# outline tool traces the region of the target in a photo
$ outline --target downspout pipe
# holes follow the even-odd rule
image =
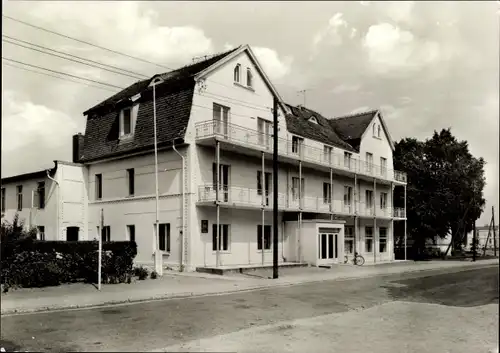
[[[56,220],[56,224],[58,237],[59,238],[55,240],[59,240],[60,232],[60,219],[59,215],[60,211],[59,209],[60,207],[59,203],[60,205],[60,185],[58,181],[52,177],[50,175],[51,170],[47,170],[47,177],[55,183],[57,187],[56,194],[57,195],[56,200],[57,200],[56,207],[56,215],[57,219]],[[55,170],[57,168],[57,164],[56,163],[56,167]]]
[[[185,215],[185,211],[186,206],[185,199],[185,192],[186,188],[185,181],[185,157],[178,151],[176,147],[176,143],[180,139],[174,139],[172,146],[173,150],[179,155],[182,161],[182,218],[182,224],[181,231],[182,229],[181,250],[181,264],[180,268],[181,272],[185,272],[185,242],[186,238]]]

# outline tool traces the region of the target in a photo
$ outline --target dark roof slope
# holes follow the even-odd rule
[[[22,181],[32,179],[39,179],[47,177],[47,172],[48,170],[50,176],[53,177],[57,169],[57,161],[54,161],[54,167],[46,169],[28,173],[21,174],[3,178],[1,180],[1,184],[4,185],[9,183]]]
[[[335,118],[328,120],[330,124],[340,137],[358,151],[360,146],[361,138],[363,134],[374,117],[377,114],[378,110],[374,110],[356,114]]]
[[[320,142],[353,151],[353,147],[339,136],[333,128],[329,120],[324,117],[320,114],[310,109],[303,107],[297,107],[287,104],[292,112],[292,115],[287,115],[286,120],[287,128],[289,132]],[[318,124],[308,121],[312,116],[316,117]]]
[[[87,162],[151,148],[154,144],[152,88],[148,86],[151,78],[134,84],[84,113],[88,114],[82,154],[80,158],[80,162]],[[154,76],[160,77],[165,81],[156,86],[157,142],[159,147],[169,145],[176,138],[183,138],[190,117],[193,94],[196,83],[193,76],[209,67],[239,48],[232,50],[191,65],[166,73]],[[128,103],[130,98],[140,93],[139,108],[133,138],[125,141],[119,141],[118,132],[119,108]]]

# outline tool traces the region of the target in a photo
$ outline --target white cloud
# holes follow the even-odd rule
[[[291,70],[293,59],[292,57],[288,56],[280,58],[278,54],[275,50],[269,48],[261,47],[252,47],[252,50],[263,67],[264,70],[268,76],[272,79],[280,79],[287,75]]]
[[[15,151],[34,142],[39,142],[38,148],[43,149],[45,148],[50,149],[58,146],[64,144],[65,140],[70,139],[72,134],[77,133],[77,125],[71,117],[62,112],[54,110],[42,105],[37,105],[25,100],[24,98],[12,91],[5,91],[3,95],[2,114],[3,118],[2,125],[2,153],[7,153]]]
[[[338,94],[346,92],[353,92],[358,91],[361,87],[361,85],[359,84],[342,84],[335,87],[335,88],[331,90],[331,93]]]
[[[441,50],[440,45],[436,42],[416,39],[413,34],[388,23],[381,23],[370,27],[363,41],[363,45],[368,55],[369,62],[376,73],[383,74],[395,70],[413,71],[434,63],[440,59]]]
[[[411,22],[412,18],[412,13],[414,5],[414,1],[389,1],[381,3],[381,4],[386,10],[387,15],[395,22]]]
[[[343,17],[343,13],[337,13],[331,17],[327,25],[318,32],[316,34],[313,38],[313,45],[315,48],[325,43],[333,45],[338,45],[342,44],[343,40],[343,36],[348,33],[353,36],[353,32],[348,30],[348,24]]]
[[[149,60],[167,64],[171,62],[190,61],[192,57],[213,52],[213,47],[211,39],[207,38],[201,29],[191,26],[182,26],[170,27],[157,24],[158,16],[154,10],[140,11],[140,3],[136,2],[45,2],[41,3],[32,3],[27,9],[30,16],[36,18],[36,22],[48,27],[57,24],[57,28],[64,28],[64,33],[89,40],[97,44]]]
[[[370,107],[366,106],[361,106],[363,107],[359,107],[352,110],[349,114],[356,114],[361,113],[372,110]]]

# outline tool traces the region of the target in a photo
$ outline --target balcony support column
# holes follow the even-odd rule
[[[403,209],[404,215],[404,259],[407,260],[407,228],[406,209],[406,200],[407,192],[406,183],[404,186],[404,211]]]
[[[302,203],[302,199],[303,195],[302,194],[302,163],[303,162],[299,161],[299,188],[298,192],[299,196],[299,210],[302,210],[303,205]]]
[[[261,183],[262,205],[262,225],[260,242],[261,242],[262,264],[263,265],[264,265],[265,259],[264,244],[264,240],[265,216],[266,197],[265,192],[266,192],[265,183],[265,156],[264,152],[262,152],[261,161],[262,165],[261,178]]]
[[[354,209],[352,213],[353,213],[354,217],[354,251],[360,253],[360,249],[358,249],[359,239],[359,219],[357,216],[358,199],[357,182],[357,174],[355,174],[354,177]]]
[[[395,247],[394,228],[394,184],[392,181],[390,185],[391,189],[391,197],[390,202],[391,206],[390,209],[391,229],[391,260],[395,259],[394,251]]]
[[[216,144],[216,200],[216,255],[216,268],[220,267],[219,266],[220,260],[220,243],[219,239],[220,235],[220,209],[219,200],[220,178],[220,143],[217,139]]]
[[[334,210],[333,203],[333,170],[334,169],[330,168],[330,204],[331,220],[333,220],[333,214]]]
[[[373,203],[372,201],[373,209],[373,245],[374,263],[376,263],[377,252],[376,250],[379,239],[377,242],[378,237],[377,234],[377,230],[376,209],[376,180],[374,177],[373,184],[374,189],[373,196]]]
[[[302,263],[302,211],[299,210],[298,215],[298,262],[301,263]]]

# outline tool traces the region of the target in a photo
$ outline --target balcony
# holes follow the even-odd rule
[[[263,198],[262,194],[257,189],[229,186],[221,186],[219,190],[219,200],[221,204],[240,206],[255,207],[261,208],[264,202],[266,207],[272,208],[274,194],[269,193]],[[198,187],[198,203],[216,202],[216,185],[210,184],[204,185]],[[278,192],[278,205],[279,209],[286,209],[286,195]]]
[[[394,208],[393,216],[394,218],[398,218],[405,219],[406,217],[405,209],[403,208]]]
[[[325,153],[324,150],[301,143],[294,142],[283,138],[278,138],[278,153],[280,156],[303,161],[344,172],[356,174],[363,176],[372,177],[387,181],[393,181],[401,183],[406,183],[406,173],[394,170],[355,158],[343,156],[345,154],[329,153]],[[257,151],[263,151],[268,153],[272,153],[273,145],[273,137],[271,135],[238,125],[209,120],[202,122],[196,124],[196,140],[199,144],[204,141],[216,139],[238,146]]]

